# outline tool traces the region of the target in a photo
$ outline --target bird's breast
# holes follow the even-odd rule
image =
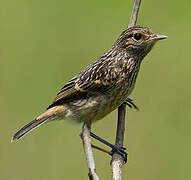
[[[93,94],[89,95],[86,99],[81,99],[71,103],[69,108],[70,110],[67,118],[80,122],[89,121],[94,122],[100,119],[101,119],[121,105],[131,93],[133,91],[138,73],[139,69],[139,65],[138,67],[136,67],[131,71],[126,74],[127,75],[122,77],[110,90],[106,92],[93,95]]]

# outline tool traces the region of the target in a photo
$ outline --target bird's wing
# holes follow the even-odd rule
[[[48,109],[57,105],[61,104],[66,101],[70,101],[70,99],[76,99],[74,98],[79,97],[83,95],[85,94],[83,94],[75,88],[75,85],[78,78],[76,77],[75,77],[72,79],[67,83],[63,86],[56,96],[53,102],[51,102],[53,103],[49,105],[47,109]]]
[[[113,66],[109,65],[109,69],[104,62],[95,62],[95,63],[89,66],[83,71],[78,75],[72,79],[66,84],[63,87],[59,92],[53,102],[48,108],[48,109],[54,106],[70,101],[88,96],[88,94],[100,94],[104,93],[113,88],[113,87],[117,82],[121,73],[120,72],[120,68]]]

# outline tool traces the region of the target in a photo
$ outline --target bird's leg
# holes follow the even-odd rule
[[[131,108],[135,108],[136,110],[140,110],[139,109],[135,104],[133,101],[134,100],[128,97],[124,102],[125,104]]]
[[[114,152],[120,154],[123,158],[125,163],[126,161],[127,163],[127,153],[125,152],[126,148],[124,147],[119,146],[115,145],[114,145],[99,137],[91,132],[90,131],[90,136],[103,143],[108,146],[112,148],[112,151],[109,153],[108,154],[112,155]],[[95,148],[105,152],[107,152],[101,148],[97,148],[97,145]]]
[[[106,153],[110,155],[112,155],[112,152],[97,146],[93,144],[91,144],[92,148],[96,149],[102,152]]]

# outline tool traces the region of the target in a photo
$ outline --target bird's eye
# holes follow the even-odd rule
[[[142,38],[142,34],[139,33],[135,33],[133,36],[134,39],[138,41]]]

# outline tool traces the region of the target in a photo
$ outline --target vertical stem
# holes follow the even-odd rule
[[[126,106],[127,105],[123,104],[118,108],[118,119],[117,126],[116,139],[115,144],[119,146],[123,146],[124,137],[125,125],[125,120],[126,110]]]
[[[125,125],[125,118],[126,110],[126,106],[127,105],[123,104],[118,108],[118,119],[117,126],[116,139],[115,144],[119,146],[123,146],[124,137]],[[122,166],[124,162],[124,161],[120,154],[114,153],[112,157],[112,162],[111,164],[112,168],[113,180],[121,180],[122,178]]]
[[[91,132],[91,126],[90,122],[88,125],[88,123],[84,123],[83,125],[81,137],[82,138],[84,150],[86,158],[87,164],[89,171],[88,175],[90,180],[99,180],[99,178],[97,174],[96,175],[96,170],[95,163],[92,150],[91,143],[90,130]]]
[[[129,27],[135,26],[137,21],[139,9],[141,1],[142,0],[135,0],[134,6],[130,19],[128,26]]]
[[[126,106],[127,105],[123,104],[118,108],[118,121],[117,126],[116,139],[115,144],[119,146],[123,146],[124,136],[125,126],[125,122]],[[121,156],[121,155],[114,153],[112,157],[111,166],[112,168],[113,180],[122,180],[122,170],[123,160]],[[128,27],[131,27],[136,25],[137,17],[138,17],[138,13],[141,1],[142,0],[135,0],[134,6],[129,23]]]

